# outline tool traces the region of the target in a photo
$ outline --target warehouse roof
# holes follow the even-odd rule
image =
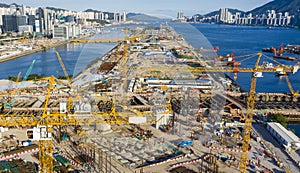
[[[273,122],[269,122],[268,125],[269,126],[280,135],[283,139],[289,143],[298,142],[300,142],[298,137],[292,132],[288,130],[280,124],[278,123]]]

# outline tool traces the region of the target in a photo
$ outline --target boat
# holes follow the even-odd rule
[[[277,70],[276,72],[276,76],[282,76],[287,74],[288,73],[281,71],[283,70]]]
[[[263,77],[262,72],[255,72],[253,76],[257,78],[262,78]]]
[[[263,48],[262,51],[264,52],[268,52],[272,53],[273,51],[273,49],[271,48]]]
[[[298,61],[299,59],[295,57],[289,56],[288,56],[274,55],[274,58],[287,60]]]

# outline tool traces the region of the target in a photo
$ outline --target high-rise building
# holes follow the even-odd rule
[[[62,26],[54,25],[53,32],[53,38],[68,39],[69,39],[69,31],[68,26]]]
[[[127,19],[126,18],[126,11],[124,11],[123,14],[123,20],[125,23]]]
[[[104,20],[104,16],[105,17],[103,12],[99,12],[99,18],[100,20]]]
[[[4,32],[12,31],[14,32],[18,32],[18,27],[23,25],[27,25],[27,23],[26,16],[9,15],[3,15],[2,18],[3,24],[3,28]]]
[[[12,15],[16,13],[17,12],[17,8],[15,4],[11,4],[10,7],[10,14]]]
[[[55,13],[54,11],[50,9],[45,8],[43,9],[44,15],[44,25],[45,33],[46,35],[50,35],[52,31],[53,25],[54,25]]]
[[[27,24],[30,25],[34,26],[35,24],[35,16],[33,15],[27,15]]]
[[[114,21],[118,22],[119,23],[123,22],[122,21],[122,17],[120,13],[114,13]]]
[[[22,5],[21,12],[21,13],[24,17],[26,14],[26,6],[24,5]]]
[[[45,33],[44,22],[44,10],[41,8],[40,7],[37,11],[37,15],[39,23],[38,21],[38,24],[36,20],[35,22],[36,32],[44,34]]]
[[[180,20],[184,20],[184,13],[182,12],[178,12],[177,15],[177,19]]]
[[[228,10],[228,8],[221,8],[220,11],[220,22],[227,23],[229,23],[231,20],[232,15],[231,14]]]
[[[81,34],[82,30],[81,25],[71,24],[62,24],[60,25],[54,25],[53,28],[53,38],[62,39],[67,39],[74,38]]]

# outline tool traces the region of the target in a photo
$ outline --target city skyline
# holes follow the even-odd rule
[[[181,1],[175,2],[171,0],[156,0],[148,1],[128,0],[124,1],[118,0],[112,0],[108,3],[95,0],[91,0],[87,3],[82,0],[76,0],[77,4],[72,0],[64,0],[64,3],[58,0],[53,0],[49,1],[45,0],[36,1],[18,0],[4,0],[0,3],[12,4],[11,3],[23,4],[27,6],[36,7],[44,7],[49,6],[53,7],[67,9],[65,10],[83,11],[87,9],[93,9],[105,11],[121,11],[134,12],[138,12],[160,17],[170,17],[175,18],[178,11],[182,11],[186,15],[192,15],[197,13],[201,14],[205,14],[222,8],[234,8],[239,9],[244,11],[248,11],[265,4],[272,0],[255,0],[249,1],[245,4],[243,1],[237,0],[226,1],[222,0],[204,1],[206,0],[192,0],[188,3],[185,1]]]

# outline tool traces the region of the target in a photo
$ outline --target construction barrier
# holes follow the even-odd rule
[[[210,146],[210,147],[207,148],[217,150],[223,151],[234,152],[235,152],[239,153],[243,151],[242,150],[234,149],[227,148],[215,147]]]
[[[172,165],[171,166],[170,168],[172,169],[177,167],[186,165],[193,164],[197,162],[202,162],[202,161],[207,159],[207,158],[211,156],[211,154],[207,154],[206,156],[196,159],[184,162],[177,163]]]
[[[173,158],[168,159],[164,161],[156,163],[146,166],[146,167],[150,167],[159,165],[174,161],[177,161],[188,157],[192,157],[194,155],[192,154],[186,154],[186,155]]]
[[[25,148],[24,150],[20,150],[19,152],[11,154],[7,154],[7,155],[5,154],[0,156],[0,160],[2,160],[0,161],[10,159],[26,153],[34,152],[38,152],[38,147],[30,149],[27,150]]]
[[[71,162],[71,164],[77,167],[78,165],[79,167],[79,163],[76,162],[71,159],[65,155],[61,153],[59,154],[64,157]]]

